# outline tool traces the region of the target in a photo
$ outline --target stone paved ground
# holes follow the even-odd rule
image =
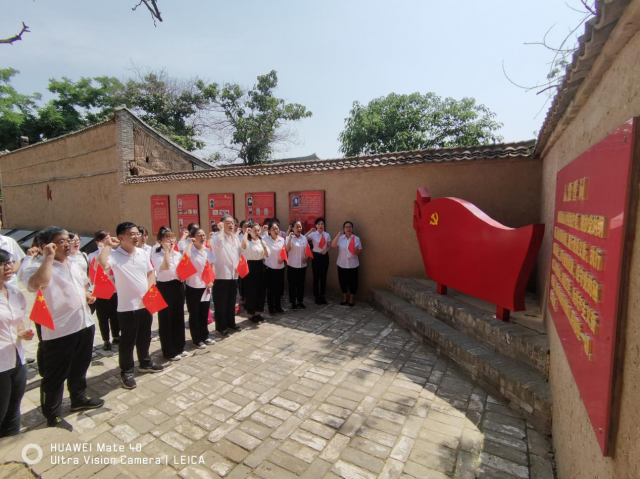
[[[139,466],[57,465],[46,471],[42,477],[162,477],[205,478],[209,477],[312,478],[397,478],[552,477],[547,438],[468,379],[432,348],[422,345],[380,313],[363,304],[353,308],[331,305],[290,313],[256,327],[248,321],[242,322],[243,330],[177,363],[161,374],[137,375],[138,387],[130,392],[122,388],[118,379],[117,352],[99,352],[90,370],[91,394],[105,398],[105,407],[84,413],[70,413],[65,399],[65,416],[74,426],[75,438],[93,444],[125,445],[131,458],[162,458],[163,464]],[[42,417],[37,409],[39,376],[32,370],[23,406],[25,423],[32,427],[42,427]],[[195,464],[179,464],[188,456],[195,456]],[[151,349],[158,355],[159,343],[154,342]]]

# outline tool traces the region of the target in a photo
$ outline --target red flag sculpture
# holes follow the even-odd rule
[[[47,305],[42,293],[41,289],[39,289],[38,293],[31,312],[29,318],[34,322],[42,326],[50,329],[55,331],[55,326],[53,322],[53,319]]]
[[[355,255],[356,253],[355,240],[355,236],[354,238],[353,234],[349,242],[348,249],[351,254]]]
[[[309,243],[306,244],[305,256],[310,258],[313,259],[313,253],[309,245]]]
[[[206,284],[212,283],[215,279],[215,274],[213,268],[207,260],[201,275],[201,277],[202,281]]]
[[[326,240],[323,232],[321,235],[321,238],[318,244],[318,247],[323,250],[326,245]]]
[[[241,255],[237,270],[240,277],[243,278],[248,275],[249,271],[248,263],[247,262],[243,255]]]
[[[143,303],[146,308],[152,315],[168,306],[161,294],[157,288],[156,285],[152,285],[143,298]]]
[[[92,295],[97,298],[104,299],[110,299],[116,291],[115,287],[111,281],[105,273],[102,267],[99,264],[95,275],[95,286]]]
[[[95,266],[96,262],[96,258],[93,258],[90,265],[89,270],[89,277],[91,284],[95,284],[96,271]]]
[[[181,280],[184,281],[192,275],[198,273],[195,267],[188,256],[185,254],[182,258],[176,269],[176,272]]]
[[[288,263],[288,258],[285,247],[283,246],[280,252],[280,257],[283,261],[287,261]]]

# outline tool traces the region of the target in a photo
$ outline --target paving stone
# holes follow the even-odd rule
[[[258,411],[251,416],[252,420],[262,424],[270,428],[276,428],[281,425],[283,421],[267,414],[265,414],[260,411]]]
[[[343,449],[346,447],[350,440],[350,437],[341,434],[337,434],[333,438],[327,445],[320,455],[320,458],[327,461],[331,463],[335,463],[338,459]]]
[[[326,446],[328,441],[320,437],[305,431],[299,429],[292,433],[290,437],[294,440],[313,449],[320,451]]]
[[[554,479],[553,468],[551,461],[545,457],[541,457],[533,454],[529,456],[531,463],[530,475],[531,479]]]
[[[527,467],[515,463],[499,457],[483,452],[480,457],[480,460],[482,464],[507,473],[520,478],[527,479],[529,478],[529,471]]]
[[[265,460],[280,446],[280,442],[269,438],[265,440],[248,456],[244,460],[244,464],[252,468],[255,468]]]
[[[271,435],[274,439],[282,440],[288,437],[292,432],[297,429],[302,422],[300,418],[293,416],[285,421],[279,428],[274,431]]]
[[[315,479],[321,477],[330,469],[332,465],[328,462],[318,458],[316,458],[307,469],[301,476],[304,479]]]
[[[405,436],[401,436],[390,454],[391,458],[395,459],[401,462],[406,462],[414,446],[415,442],[412,438]]]
[[[249,452],[241,447],[225,439],[216,442],[211,446],[213,450],[222,456],[236,463],[241,463],[249,454]]]
[[[411,477],[418,478],[441,479],[446,479],[450,477],[449,475],[442,472],[440,470],[431,468],[422,464],[419,464],[415,462],[409,461],[404,468],[404,472],[411,475]],[[435,467],[439,468],[440,464],[436,460]]]
[[[347,419],[352,413],[349,409],[344,408],[330,404],[323,404],[317,408],[321,411],[325,412],[334,416],[339,417],[343,419]]]
[[[360,450],[366,453],[374,456],[384,460],[390,455],[391,448],[374,442],[369,440],[362,437],[356,436],[351,440],[350,445],[352,447]]]
[[[345,420],[341,418],[332,415],[319,410],[312,412],[310,417],[314,420],[319,422],[322,424],[338,429],[344,424]]]
[[[475,455],[464,451],[460,451],[457,460],[455,468],[455,472],[454,479],[476,479]]]
[[[328,440],[331,439],[336,432],[333,428],[324,425],[312,420],[305,420],[300,426],[300,428]]]
[[[252,451],[260,445],[261,441],[258,439],[237,428],[230,432],[225,436],[227,440],[249,451]]]
[[[264,479],[293,479],[298,477],[297,475],[290,472],[268,461],[265,461],[253,472],[258,476]],[[240,477],[247,477],[246,475],[244,476],[237,476]]]
[[[351,479],[375,479],[376,475],[366,470],[354,465],[344,461],[338,460],[333,466],[331,470],[340,477]]]
[[[283,443],[279,449],[284,452],[292,456],[309,463],[313,462],[318,455],[320,455],[318,451],[310,448],[290,439]]]
[[[489,440],[502,445],[516,449],[523,452],[527,452],[527,444],[523,440],[515,438],[512,436],[489,430],[482,431],[485,439]]]
[[[193,442],[177,432],[172,431],[166,433],[160,437],[161,440],[172,447],[184,453]]]
[[[487,453],[510,461],[523,466],[528,466],[528,455],[525,453],[493,442],[485,439],[482,450]]]
[[[298,403],[287,399],[283,397],[278,396],[271,401],[271,404],[284,409],[288,411],[293,412],[300,408],[301,405]]]
[[[379,444],[389,447],[394,447],[396,440],[396,436],[368,427],[363,427],[358,430],[357,434],[360,436],[373,441]]]
[[[284,469],[297,475],[299,475],[305,471],[308,467],[308,463],[299,459],[280,450],[275,450],[269,458],[269,462],[270,462]]]
[[[381,472],[385,462],[360,450],[348,447],[343,450],[341,455],[341,459],[347,462],[377,474]]]

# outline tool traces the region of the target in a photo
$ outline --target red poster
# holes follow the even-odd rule
[[[319,217],[324,217],[325,208],[324,191],[299,191],[299,192],[289,192],[289,225],[295,220],[301,220],[304,232],[309,231],[314,225],[315,219]]]
[[[195,223],[199,224],[199,195],[194,194],[192,195],[178,195],[177,200],[179,231],[185,230],[190,223]],[[177,236],[181,236],[178,233]]]
[[[161,226],[170,227],[170,220],[169,199],[169,195],[151,195],[151,207],[152,229],[152,235],[156,236]]]
[[[224,215],[229,215],[234,217],[234,194],[210,194],[208,197],[208,214],[210,230],[208,231],[212,231],[212,226],[219,223]]]
[[[262,224],[266,218],[271,218],[275,217],[275,193],[247,193],[245,196],[245,219],[254,221]]]
[[[558,172],[556,190],[552,258],[550,278],[549,309],[603,455],[608,455],[615,350],[619,317],[619,302],[622,260],[628,212],[628,202],[636,125],[635,119],[628,122]]]

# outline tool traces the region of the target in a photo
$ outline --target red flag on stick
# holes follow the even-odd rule
[[[89,270],[89,277],[91,284],[95,284],[96,271],[95,266],[96,262],[96,258],[93,258],[90,265]]]
[[[243,255],[242,256],[241,254],[239,263],[237,269],[239,275],[242,279],[248,275],[249,271],[248,263],[247,262]]]
[[[174,245],[174,251],[179,252],[180,252],[179,248],[177,243],[175,244]]]
[[[97,298],[104,299],[110,299],[116,291],[115,287],[111,281],[105,273],[102,267],[98,265],[95,277],[95,286],[92,295]]]
[[[185,254],[182,258],[176,269],[176,272],[181,280],[183,281],[193,275],[197,273],[197,270],[191,261],[189,257]]]
[[[313,253],[309,245],[309,243],[306,244],[305,256],[310,258],[313,259]]]
[[[50,329],[55,331],[55,326],[52,317],[42,293],[41,289],[39,289],[38,293],[31,312],[29,318],[34,322],[42,326]]]
[[[355,241],[355,237],[353,236],[352,236],[349,242],[348,249],[351,254],[355,255],[356,253]]]
[[[284,261],[288,261],[288,258],[285,247],[283,246],[280,252],[280,258]]]
[[[143,298],[143,303],[146,308],[152,315],[168,306],[161,294],[157,288],[156,285],[152,285]]]
[[[321,233],[321,238],[318,244],[318,246],[320,249],[324,249],[324,246],[325,248],[327,242],[326,241],[324,234],[325,233]]]
[[[201,277],[202,281],[206,284],[212,283],[215,279],[215,274],[213,268],[207,260],[201,275]]]

